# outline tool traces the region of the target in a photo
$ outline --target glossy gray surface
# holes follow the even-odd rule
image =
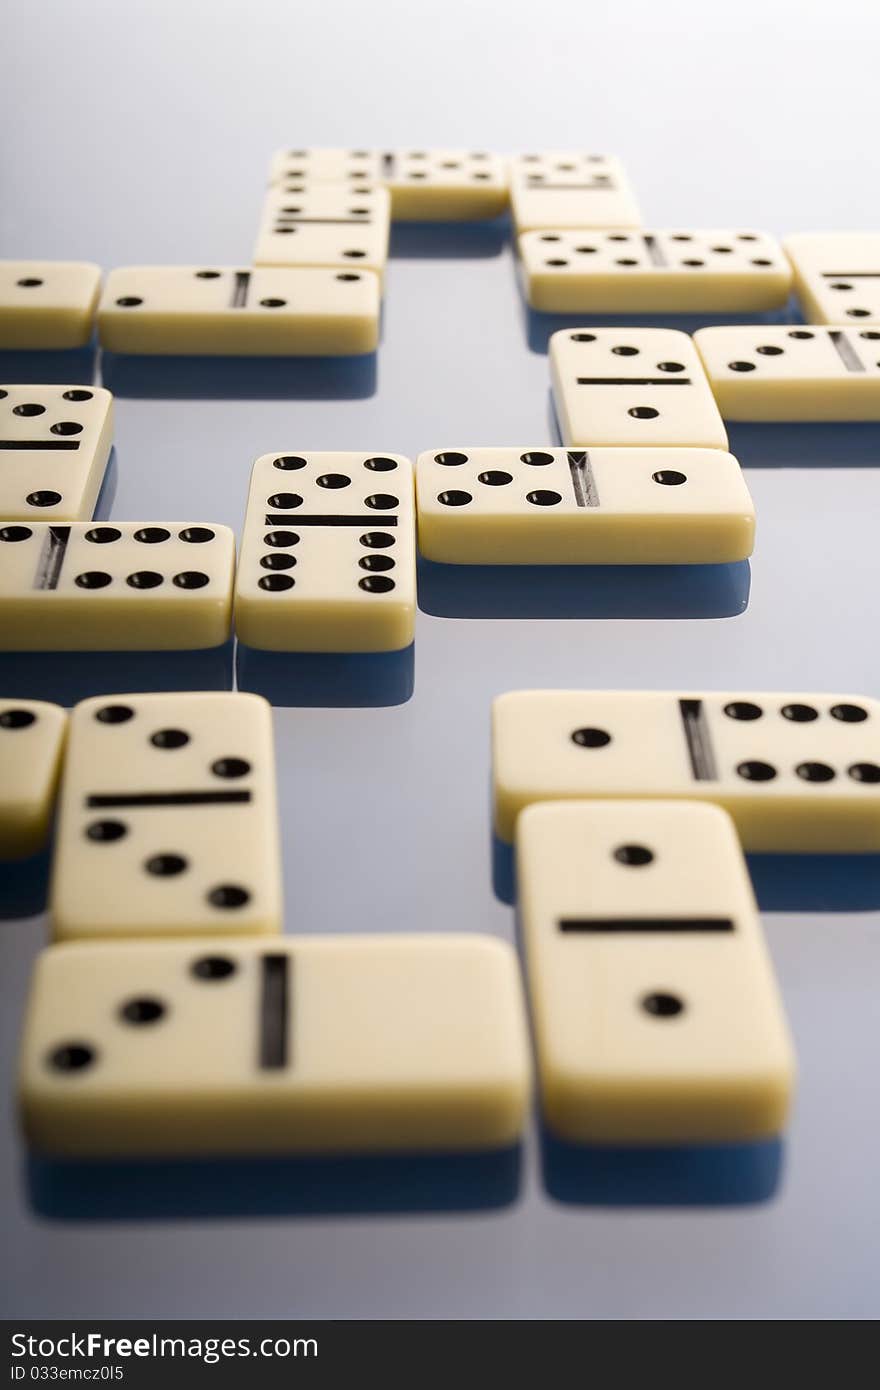
[[[765,5],[629,4],[616,17],[557,0],[541,6],[539,23],[501,3],[249,4],[68,5],[30,0],[6,20],[4,48],[21,56],[19,74],[4,77],[2,256],[84,258],[112,264],[248,260],[269,151],[284,143],[612,148],[626,160],[650,224],[757,225],[772,231],[878,225],[877,181],[865,182],[879,17],[862,4],[817,5]],[[735,1155],[542,1155],[534,1135],[516,1166],[264,1165],[67,1175],[25,1168],[10,1115],[2,1140],[6,1316],[870,1317],[878,1313],[876,1062],[879,1046],[880,878],[875,861],[756,861],[755,879],[800,1058],[800,1095],[783,1157],[771,1146]],[[732,433],[759,511],[759,541],[750,571],[499,576],[423,572],[412,699],[356,709],[357,698],[401,699],[411,678],[406,662],[246,664],[245,682],[284,694],[276,715],[289,931],[513,930],[513,911],[493,892],[488,813],[488,708],[494,694],[518,686],[813,688],[878,693],[876,517],[880,508],[880,427],[736,429]],[[104,379],[118,394],[115,494],[101,508],[122,519],[202,518],[240,525],[251,460],[269,449],[355,448],[410,453],[440,445],[537,444],[551,440],[545,323],[524,314],[504,229],[397,229],[378,363],[105,362]],[[81,694],[152,678],[203,683],[219,676],[205,665],[1,661],[3,694]],[[30,961],[45,937],[42,917],[2,921],[3,1062],[10,1075]],[[53,364],[0,355],[0,379],[35,379]],[[5,914],[30,885],[8,874]]]

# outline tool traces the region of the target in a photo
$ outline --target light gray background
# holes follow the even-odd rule
[[[877,226],[875,74],[880,15],[869,3],[626,4],[392,3],[44,3],[13,4],[4,22],[2,256],[92,259],[104,264],[248,261],[270,152],[283,144],[609,149],[625,159],[650,225],[756,225],[771,231]],[[673,1182],[681,1204],[661,1205],[670,1164],[642,1165],[640,1182],[607,1201],[560,1202],[546,1195],[536,1142],[529,1138],[513,1203],[482,1212],[239,1215],[248,1187],[213,1218],[102,1221],[90,1213],[40,1214],[29,1203],[13,1126],[3,1138],[6,1310],[8,1316],[868,1317],[877,1313],[877,1229],[880,889],[869,865],[784,865],[757,876],[766,924],[797,1043],[802,1083],[776,1195],[756,1204],[691,1206],[701,1189]],[[512,910],[492,894],[487,813],[489,700],[514,686],[809,688],[878,693],[876,523],[880,500],[877,429],[739,430],[734,439],[759,511],[759,537],[745,613],[742,574],[667,579],[586,575],[574,600],[551,582],[513,598],[490,585],[439,600],[459,612],[499,602],[546,618],[420,616],[412,700],[390,708],[277,708],[276,717],[289,931],[456,930],[513,934]],[[373,395],[369,368],[214,365],[118,374],[116,518],[210,519],[240,525],[251,459],[269,449],[352,448],[410,453],[442,445],[536,444],[550,440],[545,322],[528,324],[516,287],[509,244],[488,230],[439,238],[427,231],[397,235]],[[5,1069],[10,1073],[31,958],[45,937],[42,918],[1,923]]]

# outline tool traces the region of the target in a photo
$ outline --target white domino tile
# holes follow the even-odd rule
[[[437,449],[419,455],[416,471],[419,547],[428,560],[461,564],[647,564],[716,563],[742,560],[752,552],[755,523],[754,508],[737,459],[716,449],[558,449],[534,448]]]
[[[46,950],[38,960],[25,1023],[20,1072],[21,1117],[27,1138],[36,1150],[69,1155],[193,1155],[319,1152],[476,1151],[510,1147],[520,1137],[528,1111],[530,1062],[522,992],[515,952],[500,940],[466,934],[280,937],[268,944],[251,940],[61,945]]]
[[[222,645],[230,636],[235,543],[230,528],[198,522],[148,523],[125,522],[52,524],[0,524],[0,650],[121,650],[198,649]]]
[[[702,312],[746,313],[773,309],[787,303],[792,283],[791,268],[777,241],[761,232],[728,230],[700,231],[574,231],[560,229],[527,232],[518,239],[527,301],[536,310],[566,313],[648,314]]]
[[[334,148],[290,148],[277,151],[271,160],[270,181],[295,188],[321,184],[344,184],[359,190],[380,180],[382,169],[382,155],[377,151]]]
[[[281,891],[271,707],[258,695],[224,692],[102,696],[82,702],[73,709],[61,791],[51,887],[50,915],[54,938],[77,941],[90,937],[220,936],[227,934],[278,932],[281,924]]]
[[[730,817],[718,807],[690,802],[598,801],[536,804],[522,813],[517,826],[517,883],[543,1110],[549,1128],[572,1142],[657,1145],[755,1141],[775,1136],[785,1128],[793,1085],[793,1053],[744,858]]]
[[[273,188],[266,194],[254,255],[254,264],[260,266],[330,266],[342,269],[368,269],[382,275],[387,260],[390,222],[390,199],[386,188],[377,188],[368,193],[354,193],[344,185],[318,184],[299,194]]]
[[[508,205],[508,179],[504,161],[500,156],[486,151],[422,150],[394,151],[385,155],[383,161],[383,177],[391,195],[392,219],[407,221],[455,221],[493,218],[504,212]]]
[[[535,229],[632,228],[642,225],[640,211],[626,174],[619,160],[612,156],[565,151],[551,151],[517,155],[510,161],[510,196],[513,221],[517,231],[521,233]]]
[[[100,267],[92,263],[0,260],[0,349],[68,349],[85,346],[92,336],[101,275]]]
[[[0,698],[0,860],[25,857],[39,850],[47,838],[53,807],[67,725],[67,714],[59,706],[41,701]]]
[[[531,802],[583,798],[682,798],[709,801],[723,806],[735,820],[744,848],[752,851],[871,853],[880,852],[880,704],[863,696],[792,693],[682,693],[630,691],[529,691],[510,692],[496,699],[493,709],[494,778],[496,827],[502,839],[512,839],[518,813]]]
[[[368,452],[280,452],[261,456],[253,468],[236,580],[235,623],[238,638],[251,647],[282,651],[366,652],[402,649],[413,641],[415,618],[415,531],[412,463],[401,455]]]
[[[57,521],[85,520],[92,516],[108,461],[113,437],[113,399],[110,392],[94,386],[42,385],[7,385],[0,387],[0,519],[7,521],[24,520]]]
[[[689,335],[675,329],[637,328],[576,328],[557,331],[550,338],[550,362],[554,400],[563,444],[590,448],[599,446],[702,447],[727,449],[727,435],[699,356]]]
[[[379,279],[372,271],[318,267],[286,267],[228,268],[188,266],[123,267],[110,273],[97,311],[101,346],[113,352],[140,354],[259,355],[355,355],[374,351],[378,343],[380,291]]]
[[[880,420],[880,328],[757,325],[712,327],[699,331],[693,336],[721,413],[728,420],[756,421]]]
[[[802,233],[791,235],[784,240],[783,246],[793,265],[795,289],[808,322],[859,326],[880,323],[880,233]]]

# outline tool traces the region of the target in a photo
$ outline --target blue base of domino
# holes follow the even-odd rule
[[[169,1218],[256,1217],[269,1215],[386,1214],[413,1212],[461,1212],[498,1209],[511,1205],[519,1195],[522,1158],[520,1146],[483,1154],[281,1158],[213,1159],[186,1161],[58,1161],[32,1155],[26,1161],[24,1176],[30,1207],[39,1215],[56,1220],[89,1221],[124,1221]]]
[[[713,565],[557,566],[499,566],[442,564],[418,558],[418,600],[420,611],[443,618],[560,619],[707,619],[742,615],[748,606],[751,578],[749,561]]]

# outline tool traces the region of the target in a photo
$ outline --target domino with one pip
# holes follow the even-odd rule
[[[756,1141],[778,1135],[785,1126],[794,1079],[793,1052],[748,873],[731,819],[721,808],[694,802],[600,801],[534,804],[522,812],[517,825],[517,883],[543,1110],[549,1128],[570,1141],[609,1144],[676,1144]]]
[[[230,636],[235,539],[229,527],[197,523],[75,523],[60,525],[33,522],[29,524],[0,524],[0,650],[120,650],[201,649],[222,645]]]
[[[92,515],[107,465],[113,437],[113,399],[109,391],[100,388],[56,385],[10,385],[0,387],[0,518],[5,521],[29,520],[52,521],[89,519]]]
[[[25,857],[38,851],[46,841],[53,808],[67,726],[67,714],[59,706],[41,701],[0,699],[0,860]]]
[[[727,435],[700,358],[688,333],[661,328],[581,328],[557,331],[550,337],[550,361],[554,400],[563,444],[589,448],[603,446],[700,447],[728,450]]]
[[[92,336],[101,275],[100,267],[92,263],[29,261],[0,261],[0,349],[67,349],[85,346]]]
[[[817,324],[863,324],[880,323],[880,233],[839,233],[803,233],[790,236],[783,241],[783,247],[793,266],[795,291],[808,321]]]
[[[153,694],[92,698],[73,707],[60,799],[49,912],[55,939],[79,940],[88,937],[218,936],[225,933],[277,933],[281,923],[281,891],[271,707],[263,698],[252,694],[213,692]]]
[[[513,221],[518,232],[549,228],[633,228],[641,225],[641,215],[628,179],[619,161],[612,156],[552,151],[518,155],[512,159],[510,166],[510,196]]]
[[[380,294],[379,279],[372,271],[321,267],[263,267],[240,269],[182,266],[118,268],[109,274],[98,309],[98,328],[102,348],[122,353],[163,354],[318,356],[357,355],[374,351],[378,345]]]
[[[531,802],[582,798],[681,798],[715,802],[730,812],[747,851],[880,853],[880,703],[861,696],[796,694],[702,693],[531,690],[508,693],[496,699],[493,708],[495,826],[501,839],[512,840],[517,816]]]
[[[523,1130],[529,1097],[530,1059],[518,964],[513,949],[499,939],[462,935],[279,937],[270,944],[241,940],[159,943],[92,943],[51,947],[40,956],[31,988],[20,1063],[20,1109],[25,1135],[35,1149],[63,1155],[175,1156],[250,1153],[494,1150],[514,1144]]]
[[[573,231],[560,229],[527,232],[518,239],[528,303],[537,310],[564,313],[611,314],[718,312],[742,313],[772,309],[787,303],[792,283],[791,267],[777,241],[763,233],[727,231]]]
[[[416,471],[419,547],[429,560],[461,564],[538,565],[723,563],[745,559],[753,549],[755,520],[753,504],[736,458],[717,449],[478,449],[429,451],[418,457]]]
[[[823,325],[807,326],[715,326],[700,330],[693,336],[721,413],[728,420],[759,421],[880,420],[880,328],[828,327]]]
[[[400,650],[413,642],[415,619],[415,532],[412,464],[402,456],[362,452],[268,453],[254,463],[236,578],[235,625],[238,638],[249,646],[276,651],[361,652]]]

